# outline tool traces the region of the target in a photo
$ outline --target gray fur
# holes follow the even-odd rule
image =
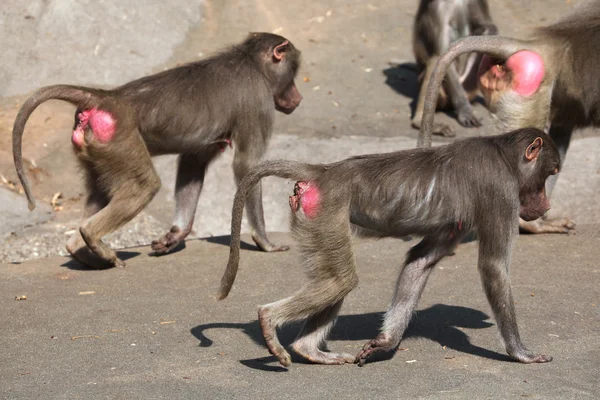
[[[338,364],[349,362],[350,355],[326,352],[324,341],[343,299],[358,283],[351,240],[351,232],[381,237],[423,236],[423,240],[411,249],[398,280],[393,300],[386,315],[382,333],[366,345],[356,359],[360,366],[375,352],[392,350],[399,344],[432,269],[439,260],[450,253],[465,235],[474,230],[480,241],[479,268],[484,286],[509,354],[521,362],[546,362],[552,358],[529,352],[520,341],[510,287],[508,268],[519,216],[529,219],[541,216],[549,208],[543,191],[547,177],[558,172],[559,155],[553,142],[537,129],[524,129],[498,136],[468,139],[445,146],[353,157],[333,164],[314,165],[282,160],[268,161],[251,170],[240,183],[232,213],[232,235],[229,260],[217,297],[224,299],[231,289],[238,269],[241,222],[245,195],[264,177],[273,175],[301,181],[318,190],[320,198],[316,215],[305,214],[302,204],[303,194],[295,191],[290,200],[292,232],[299,245],[309,282],[292,296],[259,308],[259,322],[268,348],[285,367],[291,364],[291,357],[277,339],[276,328],[291,321],[307,319],[305,327],[292,347],[299,354],[315,363]]]

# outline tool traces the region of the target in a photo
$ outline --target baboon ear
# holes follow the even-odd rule
[[[543,144],[543,140],[541,137],[537,137],[527,148],[525,153],[525,157],[528,161],[532,161],[536,159],[541,149]]]
[[[285,39],[285,41],[275,47],[273,51],[273,59],[276,63],[280,61],[284,58],[284,54],[287,46],[289,45],[289,41]]]

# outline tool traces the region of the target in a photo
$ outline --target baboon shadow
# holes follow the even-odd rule
[[[419,92],[418,67],[416,63],[412,62],[406,62],[393,66],[383,70],[383,73],[386,77],[386,84],[392,88],[396,92],[411,99],[411,104],[410,102],[411,119],[414,115],[418,100]],[[456,120],[458,115],[453,110],[450,109],[446,110],[437,110]],[[485,106],[485,102],[481,96],[477,96],[472,102]]]
[[[411,112],[411,119],[414,114],[416,107],[419,92],[418,71],[417,63],[412,62],[407,62],[387,68],[383,70],[383,74],[387,77],[385,83],[389,86],[396,92],[411,99],[411,103],[409,104]]]
[[[424,338],[437,342],[441,345],[453,350],[494,360],[507,361],[511,360],[508,356],[473,345],[466,333],[459,328],[480,329],[492,327],[493,323],[487,321],[490,316],[480,311],[465,307],[437,304],[426,309],[416,312],[404,336],[403,340],[411,338]],[[347,341],[366,341],[374,338],[379,332],[384,313],[378,312],[359,315],[343,315],[339,317],[329,337],[330,341],[342,340]],[[243,332],[257,344],[264,346],[264,341],[257,321],[248,323],[213,323],[197,326],[191,329],[191,333],[200,341],[199,346],[204,347],[210,347],[213,342],[204,332],[210,329],[238,329]],[[239,362],[250,368],[274,372],[287,370],[279,366],[267,365],[277,361],[273,355],[256,359],[243,360]],[[302,327],[302,321],[284,327],[278,330],[278,335],[282,345],[287,346],[293,342]],[[374,358],[370,362],[390,359],[394,356],[394,351]],[[308,363],[306,360],[292,353],[293,362],[300,363]]]
[[[115,267],[110,266],[100,267],[91,267],[83,264],[71,257],[70,259],[59,266],[68,268],[72,270],[83,271],[94,271],[110,269]],[[126,261],[135,257],[139,256],[141,254],[140,252],[126,251],[116,251],[117,255],[121,260]]]
[[[231,235],[224,235],[220,236],[215,236],[199,239],[211,243],[222,245],[229,247],[230,245]],[[255,245],[242,241],[240,243],[240,249],[243,250],[258,251],[262,251]]]

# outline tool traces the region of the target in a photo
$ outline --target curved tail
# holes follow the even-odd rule
[[[88,88],[79,86],[61,85],[54,85],[41,88],[35,92],[32,96],[27,99],[20,109],[13,125],[13,153],[14,161],[17,173],[28,200],[30,210],[35,209],[35,201],[23,167],[22,150],[22,138],[25,125],[32,112],[41,104],[46,101],[52,99],[63,100],[71,103],[80,108],[90,108],[98,102],[99,96],[106,92],[101,90]]]
[[[217,299],[222,300],[228,296],[237,274],[239,263],[240,233],[244,207],[247,195],[252,188],[263,178],[269,176],[277,176],[283,178],[297,180],[313,180],[317,178],[327,169],[327,165],[301,163],[301,162],[282,160],[273,160],[262,163],[248,172],[239,184],[234,200],[232,212],[231,230],[230,253],[228,263],[222,278],[219,290],[217,295]]]
[[[417,143],[417,148],[426,147],[431,147],[431,137],[433,128],[435,108],[441,85],[447,70],[454,60],[462,54],[473,52],[479,52],[502,59],[506,59],[516,52],[526,49],[527,42],[521,40],[499,36],[471,36],[453,42],[448,51],[441,56],[435,66],[431,79],[427,88],[425,103],[421,125]]]

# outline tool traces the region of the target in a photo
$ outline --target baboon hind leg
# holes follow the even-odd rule
[[[306,318],[307,322],[299,337],[291,346],[300,355],[313,362],[324,364],[340,364],[353,361],[353,357],[343,354],[325,352],[325,338],[333,324],[344,298],[358,283],[351,243],[349,218],[347,208],[323,207],[316,217],[308,218],[304,215],[302,209],[292,210],[292,228],[295,237],[299,239],[301,250],[304,255],[304,263],[308,270],[309,282],[292,296],[260,307],[259,312],[259,320],[262,332],[269,351],[276,356],[283,366],[289,366],[292,358],[277,339],[276,328],[281,325]]]
[[[97,177],[97,183],[103,193],[107,193],[108,202],[105,206],[85,220],[79,229],[82,239],[93,253],[110,266],[125,266],[124,262],[118,258],[115,252],[102,241],[102,237],[117,230],[136,216],[152,199],[160,187],[160,180],[152,164],[150,155],[138,131],[117,133],[117,140],[107,143],[99,144],[93,141],[86,144],[85,152],[87,160]],[[91,197],[90,212],[97,208],[96,200]]]

